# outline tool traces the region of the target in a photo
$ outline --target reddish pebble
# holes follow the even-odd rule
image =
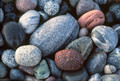
[[[56,81],[55,77],[51,76],[46,79],[44,80],[47,81]]]
[[[100,25],[104,24],[105,20],[105,17],[102,11],[98,10],[92,10],[84,14],[80,17],[78,21],[81,28],[82,27],[86,27],[87,29],[91,29],[98,25]]]
[[[120,2],[120,0],[115,0],[116,2]]]
[[[64,50],[58,51],[55,55],[55,62],[58,68],[62,70],[69,71],[74,71],[79,69],[82,68],[84,61],[84,60],[81,54],[75,50],[71,49],[66,49]]]

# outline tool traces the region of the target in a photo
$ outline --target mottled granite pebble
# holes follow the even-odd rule
[[[116,46],[118,42],[118,36],[117,32],[113,29],[107,26],[101,25],[96,27],[92,30],[91,36],[93,41],[96,45],[97,47],[106,52],[109,52],[113,50]]]
[[[73,41],[69,44],[67,45],[65,49],[73,49],[78,51],[84,58],[86,60],[90,53],[93,47],[93,44],[92,39],[86,36],[79,38]]]
[[[89,80],[87,81],[101,81],[101,75],[98,73],[97,73],[93,75],[92,74]]]
[[[40,16],[39,12],[38,12],[35,10],[30,10],[28,11],[21,16],[19,20],[19,24],[21,25],[24,30],[26,34],[30,34],[38,27],[40,20]]]
[[[120,81],[120,77],[119,76],[115,74],[110,74],[112,75],[106,75],[102,76],[102,81]]]
[[[104,73],[109,74],[115,73],[116,71],[116,67],[112,65],[106,65],[104,68]]]
[[[99,53],[95,53],[90,56],[87,61],[86,64],[87,71],[91,74],[99,73],[103,72],[104,68],[105,64],[106,66],[107,56],[105,52],[97,52]]]
[[[38,79],[44,79],[49,77],[50,73],[50,71],[47,63],[46,60],[42,60],[39,65],[38,65],[34,67],[35,77]]]
[[[9,67],[9,68],[13,68],[17,66],[17,64],[14,57],[15,55],[15,51],[11,49],[9,49],[5,50],[2,54],[2,57],[1,58],[3,63]]]
[[[18,48],[17,49],[15,52],[15,60],[19,65],[26,66],[33,66],[37,65],[40,61],[42,57],[42,54],[39,48],[33,45],[23,45],[25,46],[21,46]]]
[[[14,3],[8,3],[4,5],[4,12],[8,13],[12,12],[16,12],[15,11]]]
[[[4,13],[1,7],[0,10],[0,23],[3,21],[4,17]]]
[[[43,56],[47,56],[51,54],[53,54],[59,50],[59,49],[64,47],[65,46],[70,42],[74,40],[76,38],[77,38],[79,30],[79,26],[77,22],[73,16],[69,15],[60,15],[62,16],[58,16],[51,19],[46,22],[37,29],[36,30],[31,36],[30,39],[30,44],[34,45],[39,47],[42,52]]]
[[[0,60],[0,78],[2,78],[6,76],[8,71],[7,72],[7,68]]]

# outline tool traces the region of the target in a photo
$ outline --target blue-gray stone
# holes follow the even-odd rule
[[[102,5],[106,4],[108,0],[95,0],[95,2],[96,2],[101,5]]]
[[[9,68],[13,68],[17,66],[17,64],[14,58],[15,54],[15,51],[11,49],[9,49],[5,50],[2,54],[2,57],[1,58],[3,63],[9,67]]]
[[[120,71],[119,69],[117,72],[114,73],[120,76]]]
[[[55,63],[52,59],[47,58],[47,61],[50,69],[51,75],[59,77],[61,77],[62,71],[59,69],[57,67]]]
[[[44,21],[48,20],[49,16],[44,12],[43,11],[39,11],[40,16],[41,16]]]
[[[70,5],[75,8],[80,0],[69,0]]]
[[[1,61],[0,64],[0,78],[2,78],[6,76],[7,74],[7,68]]]
[[[1,7],[0,10],[0,23],[3,21],[4,17],[4,13]]]
[[[99,53],[95,53],[90,56],[87,61],[86,64],[87,71],[91,74],[99,73],[103,72],[104,68],[104,67],[106,64],[107,56],[105,52],[97,52]]]
[[[58,16],[51,19],[46,22],[37,29],[36,30],[31,36],[30,39],[30,44],[37,46],[41,49],[43,56],[47,56],[53,54],[58,51],[58,50],[62,48],[72,41],[77,38],[79,31],[79,26],[77,21],[73,16],[69,15],[60,15],[62,16]]]
[[[102,81],[120,81],[120,77],[119,76],[115,74],[110,74],[112,75],[106,75],[102,76]]]
[[[120,47],[115,48],[109,55],[108,53],[108,59],[107,60],[108,64],[112,64],[113,65],[118,69],[120,69]]]
[[[101,75],[98,73],[97,73],[93,75],[92,74],[89,80],[87,81],[101,81]]]
[[[23,81],[25,77],[24,78],[24,74],[19,70],[17,69],[11,69],[10,72],[10,79],[13,80],[19,81]]]
[[[97,47],[106,52],[110,52],[111,51],[117,46],[118,42],[118,36],[117,32],[113,29],[107,26],[101,25],[97,26],[92,30],[91,36],[93,41],[96,45]]]
[[[116,67],[113,65],[107,64],[104,68],[104,73],[109,74],[115,73],[116,71]]]
[[[120,37],[120,24],[115,24],[117,25],[113,25],[112,27],[118,34],[119,39]]]
[[[95,6],[94,10],[101,10],[100,6],[95,2]]]
[[[1,33],[0,34],[0,46],[3,46],[4,45],[4,41]]]

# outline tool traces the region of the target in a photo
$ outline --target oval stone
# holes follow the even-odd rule
[[[25,45],[23,46],[22,46],[18,48],[17,49],[15,53],[15,59],[18,64],[24,66],[33,66],[37,65],[40,61],[42,56],[40,49],[35,46],[31,45]]]
[[[30,39],[30,44],[37,46],[40,48],[43,54],[43,56],[47,56],[51,54],[53,54],[59,50],[60,49],[67,45],[68,43],[72,41],[76,38],[77,38],[79,31],[79,26],[77,22],[74,17],[73,17],[70,15],[61,15],[63,16],[58,16],[51,19],[46,22],[37,29],[36,30],[31,36]]]
[[[70,49],[67,49],[59,51],[55,54],[55,62],[58,68],[62,70],[69,71],[74,71],[79,69],[82,68],[84,61],[84,60],[81,54],[78,52],[74,50]]]
[[[29,10],[29,11],[22,15],[19,20],[19,23],[23,28],[25,32],[25,33],[29,34],[33,32],[35,30],[39,24],[40,20],[40,16],[39,12],[38,12],[35,10]]]
[[[92,31],[91,36],[93,41],[96,45],[97,47],[106,52],[110,52],[111,51],[115,48],[118,43],[118,36],[117,32],[113,29],[107,26],[100,25],[100,26],[95,27]]]

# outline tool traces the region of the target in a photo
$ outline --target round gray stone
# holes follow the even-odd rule
[[[87,71],[91,74],[100,73],[104,70],[104,66],[106,65],[107,56],[105,52],[97,52],[99,53],[95,53],[90,56],[87,61],[86,64]]]
[[[112,65],[106,65],[104,68],[104,73],[109,74],[115,73],[116,71],[116,67]]]
[[[99,25],[101,26],[96,26],[92,31],[91,36],[93,41],[96,45],[97,47],[106,52],[110,52],[111,51],[115,48],[118,43],[118,36],[117,32],[113,29],[107,26]]]
[[[92,39],[86,36],[79,38],[73,41],[69,44],[67,45],[65,49],[73,49],[78,51],[84,58],[86,60],[90,53],[93,47]]]
[[[18,64],[24,66],[33,66],[37,65],[40,61],[42,56],[41,52],[39,48],[33,45],[25,45],[20,47],[16,50],[15,55],[15,59]]]
[[[101,75],[98,73],[97,73],[93,75],[92,74],[89,80],[87,81],[101,81]]]
[[[9,50],[5,50],[2,54],[2,57],[1,58],[3,63],[9,67],[9,68],[13,68],[17,66],[17,64],[14,57],[15,55],[15,51],[11,49],[7,49]]]
[[[51,54],[53,54],[58,51],[58,50],[62,48],[72,41],[77,38],[79,30],[79,26],[77,21],[70,15],[61,15],[63,16],[58,16],[51,19],[46,22],[37,29],[36,30],[31,36],[30,39],[30,44],[37,46],[40,48],[43,54],[43,56],[47,56]]]
[[[106,75],[102,76],[102,81],[120,81],[120,77],[119,76],[115,74],[110,74],[112,75]]]
[[[3,21],[4,17],[4,13],[1,7],[0,10],[0,23]]]
[[[25,32],[25,33],[29,34],[33,32],[37,27],[39,25],[40,19],[40,14],[35,10],[30,10],[28,11],[21,16],[19,20],[19,23],[23,28]]]
[[[79,32],[79,37],[87,36],[88,35],[88,31],[87,28],[81,28]]]
[[[44,10],[44,12],[48,14],[49,16],[53,16],[57,14],[59,11],[59,4],[57,2],[53,1],[47,1],[49,2],[45,3]]]
[[[0,64],[0,78],[2,78],[6,76],[7,74],[7,68],[1,61]]]

